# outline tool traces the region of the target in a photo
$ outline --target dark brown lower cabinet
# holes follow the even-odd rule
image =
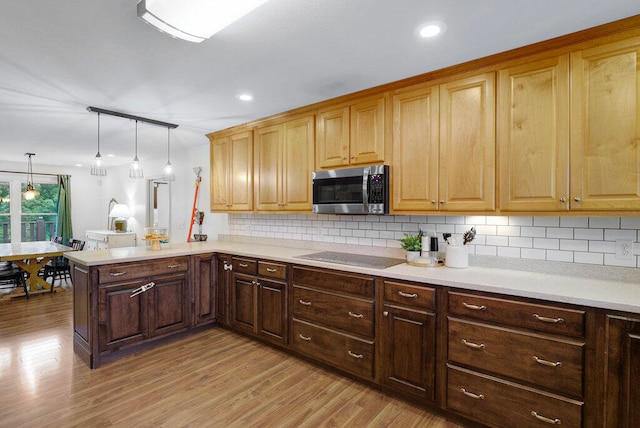
[[[217,258],[213,253],[192,256],[192,266],[191,270],[192,274],[193,294],[192,301],[193,309],[192,324],[194,327],[209,324],[216,321],[217,298],[216,291],[216,268]]]
[[[637,427],[640,422],[640,317],[634,318],[608,315],[607,320],[607,325],[605,330],[607,335],[607,347],[606,372],[607,378],[605,407],[606,405],[606,427]]]
[[[233,277],[231,284],[231,324],[234,329],[255,335],[265,340],[279,344],[288,344],[287,289],[287,265],[269,262],[237,258],[232,259]]]
[[[98,327],[98,349],[100,353],[116,350],[155,337],[188,329],[190,324],[188,302],[187,278],[184,273],[178,274],[121,283],[116,283],[103,286],[98,289],[99,314]],[[140,292],[143,287],[148,290]]]
[[[435,347],[435,314],[414,309],[385,305],[383,315],[383,323],[380,327],[381,333],[381,346],[383,354],[381,365],[381,381],[385,386],[397,391],[430,401],[434,401]]]
[[[227,326],[231,326],[230,313],[230,286],[232,279],[232,269],[231,256],[219,254],[216,258],[216,288],[216,321],[221,324]]]

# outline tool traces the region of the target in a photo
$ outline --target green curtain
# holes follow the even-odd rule
[[[67,243],[69,239],[73,238],[71,215],[71,203],[70,180],[70,175],[58,175],[59,194],[58,195],[58,211],[57,209],[58,218],[56,231],[56,235],[63,237],[63,243]]]

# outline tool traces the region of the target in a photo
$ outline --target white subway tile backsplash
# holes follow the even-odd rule
[[[594,217],[589,219],[589,228],[606,228],[615,229],[620,228],[620,218],[616,217],[612,218],[608,217]]]
[[[458,238],[473,226],[477,232],[476,238],[469,247],[470,253],[483,256],[491,256],[630,267],[640,267],[640,218],[590,217],[472,216],[401,216],[387,215],[383,216],[311,214],[307,215],[265,214],[229,214],[229,230],[232,235],[320,242],[391,248],[400,248],[399,240],[407,233],[417,233],[420,228],[429,234],[435,233],[442,243],[442,233],[451,233]],[[616,260],[615,255],[615,240],[629,240],[635,243],[633,260]]]

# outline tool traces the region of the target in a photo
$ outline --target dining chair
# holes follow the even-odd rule
[[[0,262],[0,289],[6,289],[10,288],[13,289],[19,286],[23,286],[25,293],[26,297],[29,298],[29,293],[24,276],[24,272],[18,267],[14,264],[10,262]]]
[[[62,285],[62,280],[67,279],[72,283],[71,271],[69,261],[63,256],[57,256],[44,266],[45,269],[43,277],[46,281],[51,276],[51,293],[53,293],[56,279],[60,279],[60,285]],[[83,240],[69,239],[67,246],[71,247],[77,251],[82,251],[85,245],[85,241]]]

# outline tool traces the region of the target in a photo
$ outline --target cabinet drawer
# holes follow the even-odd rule
[[[315,290],[293,286],[293,313],[295,317],[317,322],[356,334],[370,337],[374,336],[374,305],[372,301],[366,301]]]
[[[258,276],[284,280],[287,278],[287,265],[285,264],[274,263],[272,262],[258,261]]]
[[[294,319],[292,325],[292,343],[293,349],[314,359],[322,361],[335,367],[359,376],[371,379],[373,378],[374,343],[371,341],[361,340],[335,331]]]
[[[553,390],[563,395],[575,397],[582,397],[584,343],[541,336],[513,330],[453,319],[448,319],[448,352],[450,361],[518,380],[532,383],[540,387]]]
[[[129,280],[149,277],[171,273],[187,271],[189,264],[188,257],[178,257],[176,258],[170,258],[156,259],[142,263],[126,263],[115,265],[111,265],[98,268],[98,280],[100,284],[119,282]]]
[[[556,307],[474,295],[465,293],[449,292],[449,314],[475,318],[481,320],[517,326],[542,331],[579,337],[584,337],[584,325],[585,311],[567,309]]]
[[[373,277],[355,274],[345,274],[310,268],[296,266],[293,270],[293,284],[303,286],[330,291],[334,291],[358,296],[372,298],[374,295],[374,281]]]
[[[435,289],[431,288],[389,281],[384,281],[384,297],[385,303],[397,303],[405,306],[409,306],[426,309],[434,309],[435,305]]]
[[[447,405],[449,409],[493,427],[544,427],[550,425],[558,424],[564,427],[581,427],[582,402],[566,399],[529,388],[524,388],[514,383],[507,382],[468,370],[448,365],[447,395]]]
[[[250,275],[257,275],[257,261],[255,260],[234,257],[232,259],[233,272],[238,273],[242,273]]]

